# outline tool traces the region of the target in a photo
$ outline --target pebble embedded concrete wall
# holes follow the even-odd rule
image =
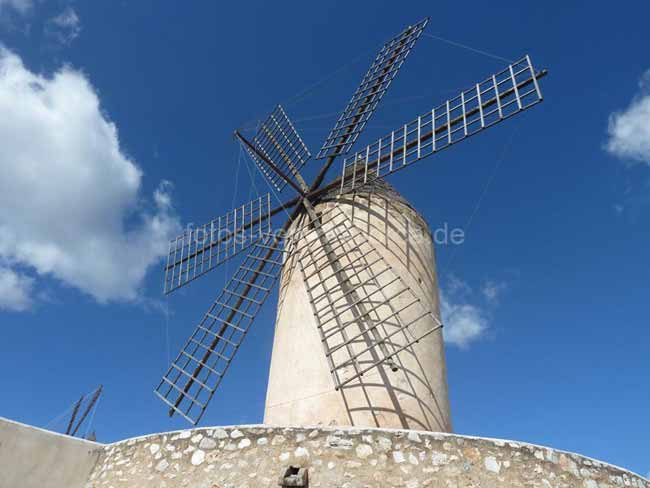
[[[336,488],[425,488],[489,488],[493,487],[588,488],[615,488],[619,487],[650,488],[650,481],[622,469],[574,454],[522,443],[435,433],[379,429],[283,428],[260,426],[235,427],[189,430],[138,438],[106,446],[104,453],[85,488],[120,488],[124,487],[153,488],[256,488],[277,487],[279,475],[290,465],[309,468],[309,487]]]
[[[0,488],[83,488],[89,477],[105,446],[101,444],[59,434],[5,419],[0,418]]]

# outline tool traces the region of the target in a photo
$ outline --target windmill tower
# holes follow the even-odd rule
[[[271,425],[347,425],[404,428],[438,431],[451,430],[433,245],[426,222],[395,190],[379,180],[347,194],[326,196],[315,205],[328,239],[320,239],[315,231],[308,232],[301,242],[302,253],[295,250],[287,257],[281,280],[280,295],[264,422]],[[321,349],[325,354],[313,354]]]
[[[238,130],[234,133],[277,194],[290,187],[295,196],[272,208],[270,192],[172,240],[163,283],[168,294],[236,256],[243,256],[242,263],[200,321],[154,391],[169,409],[169,415],[179,414],[195,425],[199,422],[275,283],[281,283],[265,412],[265,424],[346,425],[450,431],[451,427],[433,245],[426,221],[383,179],[543,101],[538,82],[547,72],[535,70],[528,55],[344,159],[340,176],[326,183],[325,179],[336,158],[348,154],[429,21],[424,19],[385,43],[315,158],[324,161],[313,183],[306,183],[300,171],[312,156],[282,108],[278,106],[249,141]],[[288,217],[282,225],[275,225],[284,214]]]

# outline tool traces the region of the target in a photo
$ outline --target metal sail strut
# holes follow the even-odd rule
[[[193,424],[198,423],[214,393],[221,382],[256,316],[267,298],[281,271],[283,250],[281,238],[271,235],[267,235],[253,246],[238,269],[217,298],[212,304],[160,382],[155,392],[170,408],[169,414],[178,413]]]

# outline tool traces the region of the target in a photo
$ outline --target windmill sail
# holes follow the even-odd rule
[[[299,172],[311,156],[310,152],[291,122],[282,107],[278,105],[265,122],[262,123],[253,140],[255,148],[285,173],[295,179],[299,179]],[[247,147],[248,152],[260,170],[266,178],[279,192],[283,190],[287,183],[282,177],[270,170],[267,166],[254,151]]]
[[[398,369],[398,354],[443,326],[431,310],[426,310],[414,294],[392,270],[385,260],[340,208],[336,207],[321,214],[321,220],[297,243],[297,250],[300,254],[299,263],[328,363],[337,390],[384,363],[394,370]],[[429,318],[433,318],[434,327],[429,327]]]
[[[379,53],[346,107],[328,136],[318,154],[317,159],[346,154],[354,144],[396,75],[430,19],[427,18],[414,25],[407,28],[401,34],[384,44]]]
[[[504,120],[522,112],[540,103],[543,99],[537,80],[543,72],[537,74],[528,55],[520,60],[431,110],[409,123],[374,142],[344,161],[340,189],[341,193],[349,191],[373,178],[387,176],[443,149],[447,148]]]
[[[168,294],[213,269],[220,264],[246,249],[252,244],[271,231],[271,195],[267,193],[221,216],[202,226],[190,229],[170,242],[164,281],[164,293]]]
[[[170,407],[170,416],[176,412],[195,425],[201,418],[216,389],[220,384],[256,316],[267,298],[281,271],[283,250],[281,239],[271,235],[266,235],[253,246],[241,265],[206,313],[162,379],[155,391],[156,395]]]

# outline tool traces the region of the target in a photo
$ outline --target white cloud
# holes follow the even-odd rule
[[[444,325],[443,334],[446,343],[455,345],[461,348],[465,348],[482,337],[489,328],[491,312],[497,304],[502,293],[507,287],[506,283],[490,280],[486,281],[481,288],[479,295],[475,294],[468,284],[453,274],[447,277],[446,284],[440,291],[440,308],[442,319]]]
[[[31,294],[33,286],[33,279],[18,273],[9,268],[0,266],[0,310],[22,311],[28,309],[32,303]]]
[[[466,303],[455,303],[441,291],[441,313],[444,326],[443,331],[443,335],[446,342],[463,348],[480,338],[488,327],[488,321],[483,311],[477,306]]]
[[[4,9],[11,9],[23,14],[30,10],[33,5],[33,0],[0,0],[0,12]]]
[[[142,196],[142,172],[120,148],[117,129],[101,110],[100,101],[92,86],[83,74],[69,67],[62,68],[50,77],[35,74],[28,70],[17,55],[0,47],[0,178],[0,260],[31,268],[40,276],[51,276],[90,295],[101,302],[137,299],[146,271],[166,253],[168,239],[179,230],[180,224],[171,207],[170,185],[163,182],[154,195],[153,201]]]
[[[628,107],[624,110],[611,114],[609,118],[608,131],[609,138],[606,145],[607,151],[620,158],[636,162],[641,162],[650,165],[650,69],[644,73],[639,82],[639,90]]]
[[[71,6],[67,6],[60,14],[50,19],[47,23],[45,29],[46,35],[56,42],[62,45],[68,45],[72,43],[72,41],[78,37],[81,31],[81,25],[80,20],[76,12]]]

